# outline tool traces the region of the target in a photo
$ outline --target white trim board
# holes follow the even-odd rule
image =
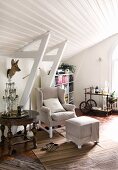
[[[39,38],[35,40],[37,41],[41,41],[39,45],[39,47],[37,51],[18,51],[18,52],[14,54],[14,57],[18,57],[20,54],[21,58],[34,58],[34,63],[32,67],[31,72],[29,75],[28,80],[25,87],[24,91],[19,104],[20,105],[24,107],[26,104],[28,100],[35,80],[35,75],[37,70],[42,62],[43,61],[53,61],[53,64],[49,75],[45,75],[47,78],[46,82],[44,86],[52,86],[53,81],[56,71],[57,70],[59,65],[62,58],[62,57],[66,44],[67,41],[65,41],[55,45],[55,46],[47,48],[50,36],[50,33],[48,32],[44,34],[38,37]],[[49,55],[48,53],[56,49],[57,49],[57,51],[55,55]],[[22,49],[24,50],[24,48],[31,44],[35,42],[34,40],[33,42],[32,42],[28,44],[24,47]]]
[[[27,82],[22,96],[20,101],[20,105],[24,107],[26,104],[28,100],[33,86],[35,79],[36,70],[37,70],[39,66],[42,61],[43,57],[47,47],[50,36],[50,33],[49,32],[47,33],[42,36],[41,37],[41,42],[39,48],[37,52],[37,55],[34,61],[34,63],[32,67],[31,72],[30,74]],[[40,37],[39,38],[40,40]]]

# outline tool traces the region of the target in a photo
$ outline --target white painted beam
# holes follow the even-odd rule
[[[43,61],[55,61],[56,60],[56,56],[58,55],[45,55],[43,59]]]
[[[35,42],[40,41],[45,35],[49,33],[49,31],[48,31],[45,33],[40,35],[35,38],[30,42],[29,42],[25,45],[22,47],[16,52],[12,55],[12,58],[20,58],[18,57],[23,58],[35,58],[37,56],[38,52],[39,51],[23,51],[25,48],[31,45]]]
[[[42,36],[41,37],[41,41],[40,46],[38,50],[37,56],[34,61],[34,63],[32,67],[32,69],[27,82],[22,96],[21,98],[20,105],[25,106],[28,100],[33,86],[35,79],[35,74],[38,68],[41,63],[45,52],[49,41],[50,36],[49,32],[47,33]]]
[[[52,64],[51,70],[49,75],[45,75],[44,80],[42,80],[43,82],[42,81],[43,87],[51,87],[53,83],[54,78],[59,65],[63,55],[64,50],[66,46],[67,41],[63,41],[65,42],[62,42],[52,47],[47,49],[46,51],[47,53],[55,49],[59,49],[57,50],[57,54],[53,56],[51,56],[51,60],[53,61],[53,66]],[[43,62],[45,59],[45,62],[47,57],[45,56],[47,55],[45,55],[43,59]],[[49,61],[49,60],[48,58],[47,61]]]
[[[16,53],[13,55],[13,58],[36,58],[37,54],[38,56],[38,51],[20,51]]]
[[[29,42],[18,50],[18,52],[21,51],[25,50],[23,49],[26,48],[28,46],[33,44],[33,43],[38,41],[42,39],[45,35],[49,33],[49,31],[48,31],[45,33],[40,35],[35,38],[30,42]],[[17,52],[16,51],[16,53],[17,53]]]
[[[57,60],[53,63],[50,73],[50,80],[49,78],[50,83],[49,86],[52,86],[55,75],[57,70],[62,58],[64,50],[66,46],[67,41],[65,41],[61,43],[58,45],[59,50],[58,48],[57,56]]]
[[[49,47],[47,48],[45,53],[47,53],[55,49],[59,49],[60,47],[61,45],[62,47],[62,43],[66,42],[67,44],[67,40],[64,41],[55,45],[51,47]]]

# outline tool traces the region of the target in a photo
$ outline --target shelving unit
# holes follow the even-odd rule
[[[54,86],[57,87],[58,86],[62,88],[63,89],[65,89],[65,97],[66,103],[70,103],[73,104],[73,100],[74,86],[74,76],[71,72],[70,74],[56,74],[55,77]]]

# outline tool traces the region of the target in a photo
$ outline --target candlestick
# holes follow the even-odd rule
[[[5,113],[7,114],[11,114],[15,108],[15,111],[17,109],[18,101],[18,97],[19,97],[16,93],[16,89],[14,88],[15,84],[14,82],[8,81],[10,82],[6,83],[5,96],[3,96],[3,100],[5,104]]]

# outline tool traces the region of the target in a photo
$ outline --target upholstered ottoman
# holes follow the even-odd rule
[[[78,147],[79,148],[81,148],[82,145],[88,142],[93,141],[97,143],[99,140],[99,121],[94,118],[91,118],[87,116],[82,116],[80,117],[72,118],[68,120],[66,120],[66,135],[67,141],[71,141],[75,143]]]

